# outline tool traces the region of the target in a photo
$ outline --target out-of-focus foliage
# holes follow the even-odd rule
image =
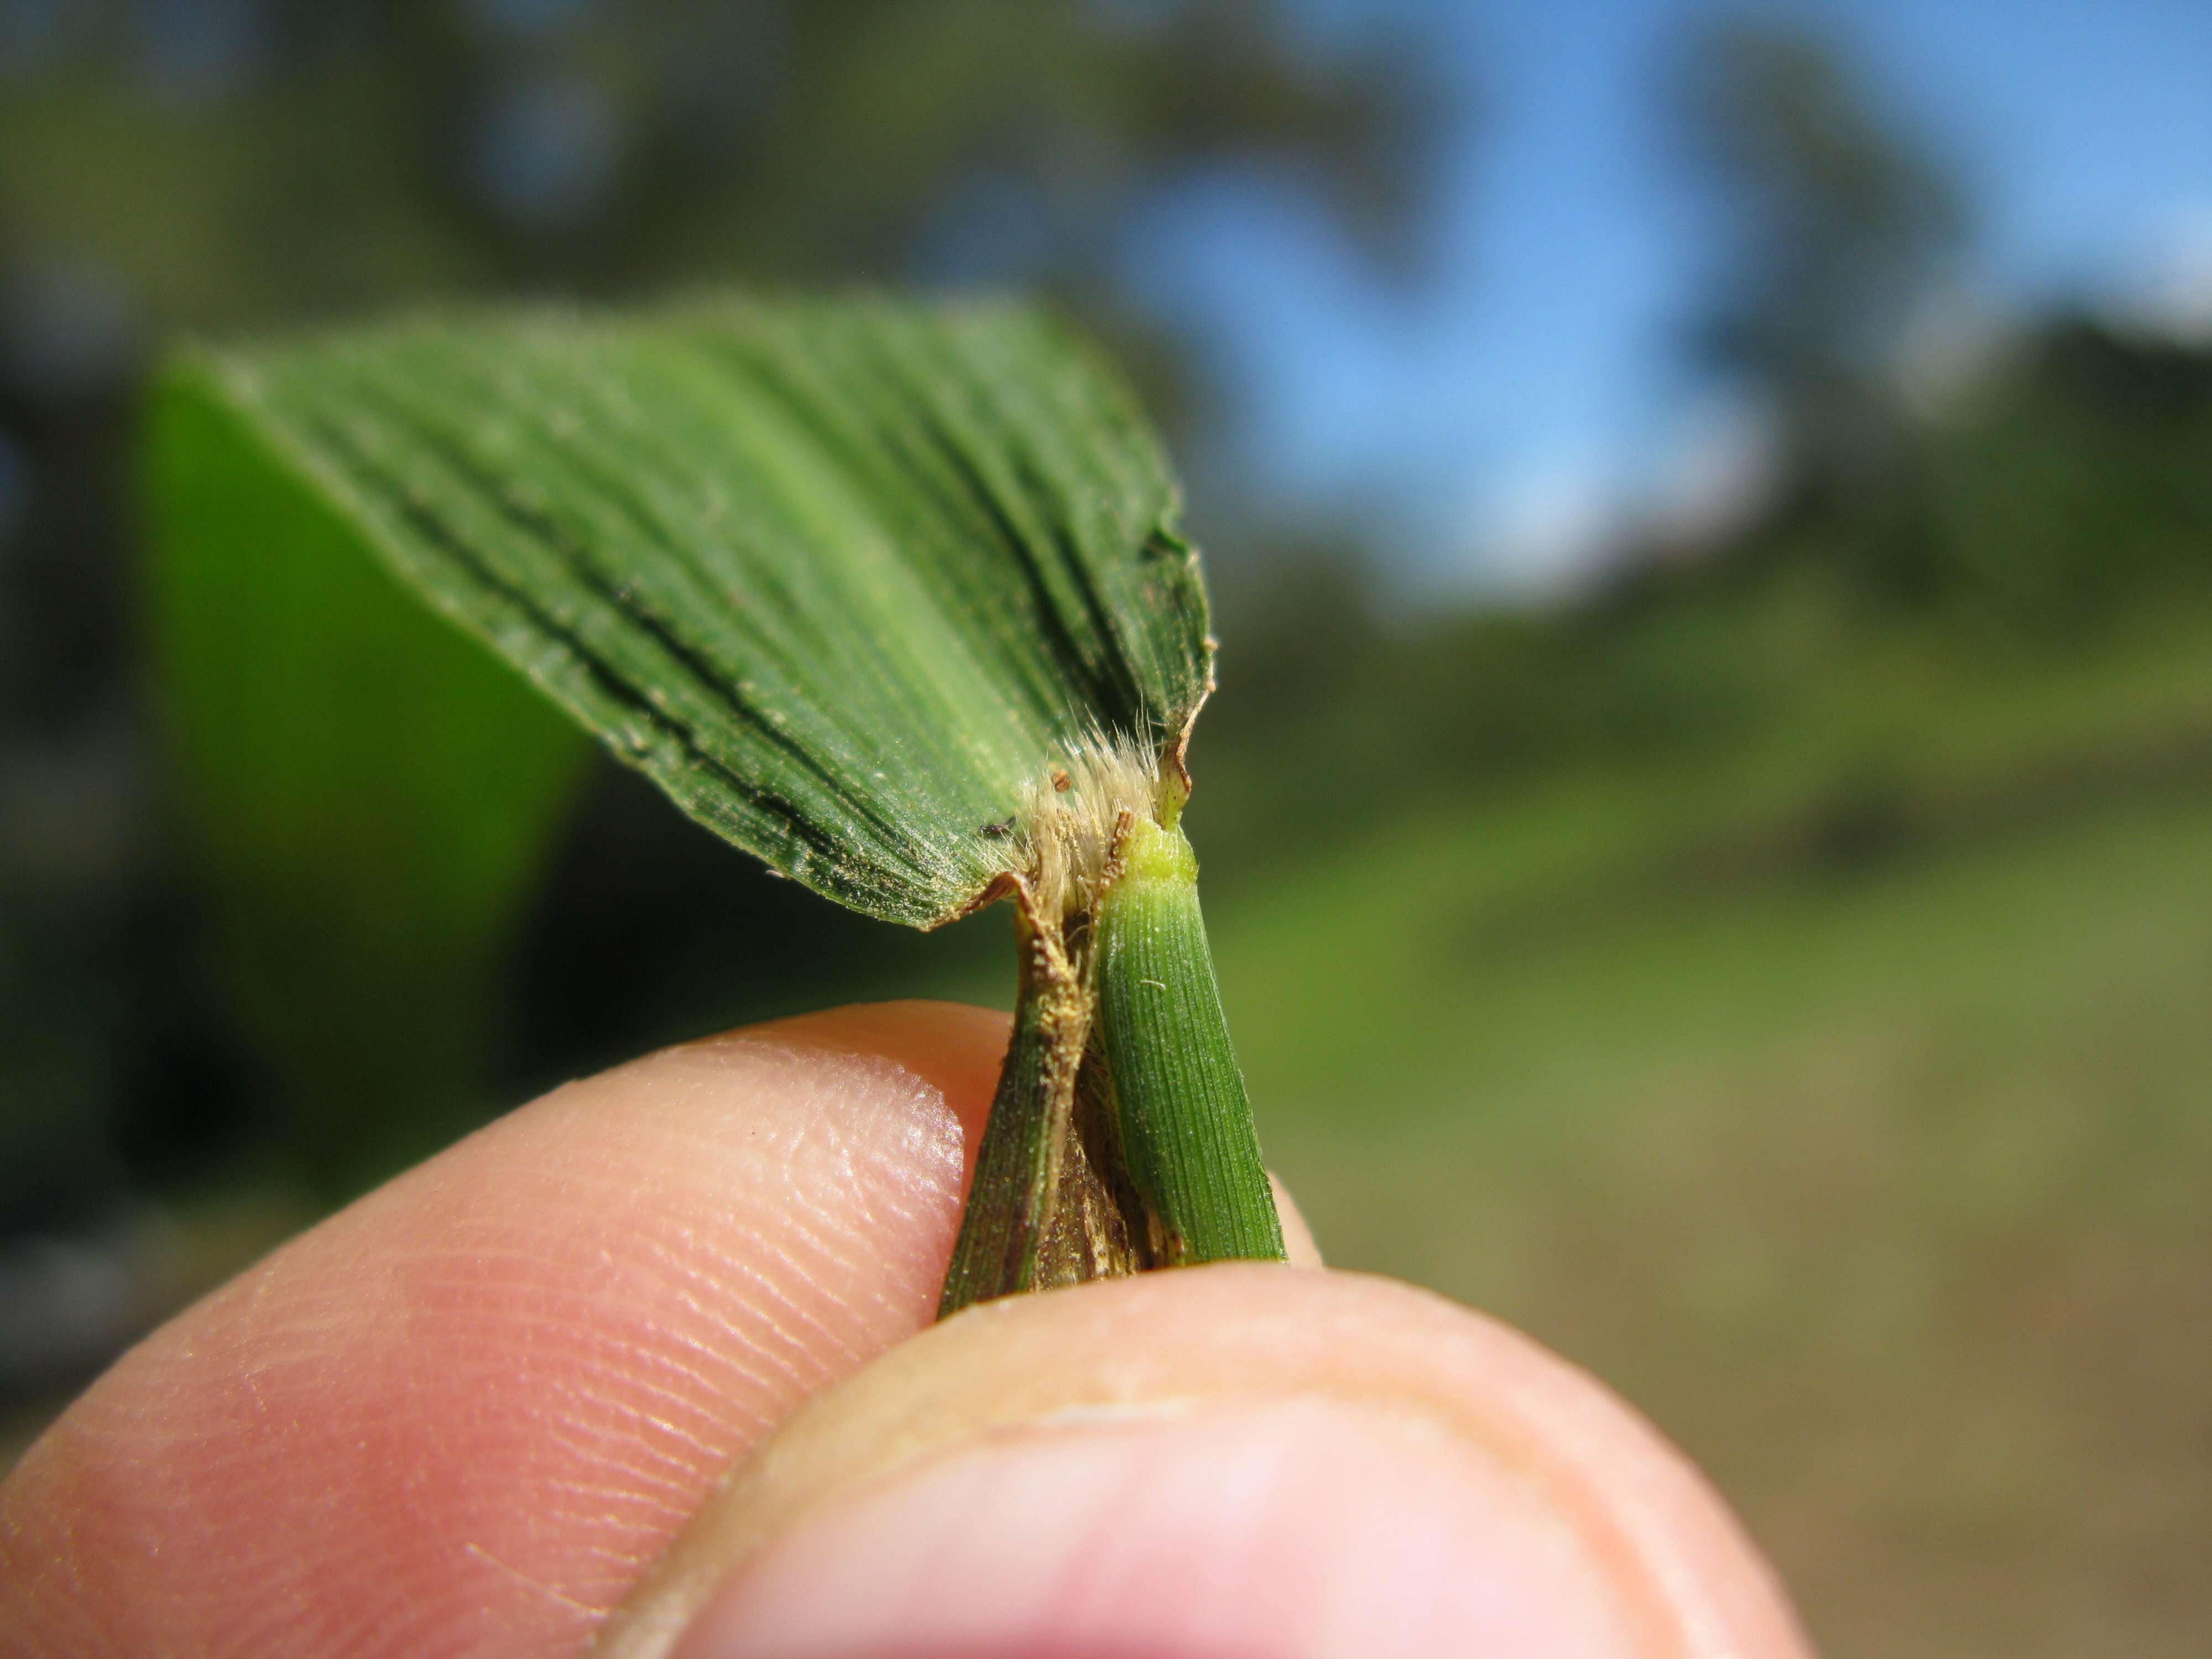
[[[1616,582],[1587,605],[1556,616],[1476,612],[1401,631],[1376,617],[1354,567],[1324,557],[1278,572],[1223,661],[1224,690],[1207,718],[1207,822],[1257,843],[1304,841],[1323,826],[1345,830],[1466,785],[1599,763],[1668,767],[1753,741],[1785,741],[1832,692],[1839,664],[1912,640],[1933,641],[1963,672],[2044,656],[2057,665],[2131,620],[2212,603],[2212,351],[2126,337],[2083,319],[2061,319],[2023,338],[1939,416],[1898,421],[1887,509],[1875,514],[1796,476],[1769,513],[1685,562],[1679,549],[1642,549]]]
[[[0,100],[0,248],[31,263],[59,249],[99,259],[158,320],[210,325],[358,310],[416,293],[526,287],[602,295],[690,283],[978,278],[1074,289],[1106,305],[1119,226],[1154,191],[1207,165],[1260,160],[1299,172],[1370,254],[1403,258],[1425,101],[1403,51],[1350,59],[1301,50],[1271,0],[1215,0],[1133,9],[1003,0],[592,0],[557,4],[458,0],[342,3],[185,0],[167,5],[56,4],[35,74],[18,70]]]
[[[1941,425],[1935,437],[1929,487],[1933,520],[1923,543],[1933,556],[1929,583],[1963,603],[2049,632],[2075,633],[2152,595],[2212,592],[2212,352],[2124,336],[2085,320],[2066,320],[2023,340]]]
[[[517,678],[422,607],[365,554],[353,529],[305,479],[269,463],[259,439],[220,406],[172,398],[159,409],[148,482],[161,508],[149,560],[149,631],[182,806],[209,868],[219,924],[208,967],[231,989],[243,1028],[272,1073],[287,1143],[319,1187],[337,1193],[447,1142],[480,1119],[508,935],[542,869],[586,757],[582,737]]]
[[[1899,339],[1965,232],[1965,206],[1939,167],[1872,106],[1869,94],[1819,36],[1768,25],[1732,21],[1711,25],[1691,41],[1675,91],[1686,149],[1706,173],[1718,227],[1718,265],[1705,313],[1692,319],[1692,343],[1703,357],[1765,396],[1810,481],[1847,490],[1881,487],[1882,469],[1896,460],[1886,441],[1894,399],[1886,380]]]

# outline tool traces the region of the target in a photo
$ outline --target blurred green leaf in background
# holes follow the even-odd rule
[[[240,412],[211,399],[171,396],[157,404],[149,440],[149,484],[161,507],[149,577],[155,671],[190,827],[207,858],[221,911],[213,971],[223,975],[270,1064],[307,1176],[328,1193],[346,1194],[410,1163],[482,1119],[501,1011],[501,971],[521,907],[544,872],[551,842],[582,775],[586,740],[518,678],[405,593],[319,492],[275,458]]]

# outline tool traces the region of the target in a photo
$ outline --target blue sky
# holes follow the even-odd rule
[[[1693,181],[1669,137],[1662,90],[1668,58],[1710,8],[1686,0],[1518,0],[1386,7],[1347,3],[1321,10],[1331,31],[1354,35],[1383,9],[1423,31],[1460,108],[1438,173],[1426,275],[1410,292],[1380,281],[1343,250],[1294,186],[1204,179],[1162,204],[1132,247],[1131,284],[1185,316],[1239,402],[1221,453],[1192,458],[1217,489],[1254,487],[1295,514],[1357,503],[1382,514],[1414,586],[1553,587],[1587,566],[1623,513],[1710,511],[1757,475],[1758,422],[1693,376],[1678,344],[1711,252]],[[2139,308],[2163,292],[2167,310],[2212,301],[2212,3],[2200,0],[1776,0],[1734,10],[1819,25],[1899,128],[1918,137],[1964,187],[1977,220],[1963,308],[1981,315],[2020,314],[2068,300]]]

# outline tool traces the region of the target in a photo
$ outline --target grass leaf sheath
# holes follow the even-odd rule
[[[1180,828],[1143,820],[1133,825],[1121,851],[1121,871],[1103,892],[1096,920],[1099,1020],[1103,1048],[1115,1091],[1127,1171],[1146,1210],[1148,1252],[1160,1266],[1177,1266],[1226,1259],[1283,1259],[1283,1239],[1242,1075],[1231,1046],[1198,900],[1195,858]]]

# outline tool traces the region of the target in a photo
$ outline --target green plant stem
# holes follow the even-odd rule
[[[1012,1032],[940,1302],[939,1317],[991,1297],[1158,1267],[1230,1259],[1283,1260],[1281,1229],[1222,1012],[1195,887],[1196,860],[1181,830],[1144,819],[1129,825],[1095,916],[1063,929],[1040,925],[1024,899],[1016,908],[1021,971]]]
[[[976,1170],[940,1297],[940,1319],[980,1300],[1137,1270],[1126,1205],[1115,1197],[1116,1182],[1100,1168],[1115,1156],[1110,1139],[1099,1132],[1111,1095],[1103,1091],[1092,1037],[1092,998],[1058,937],[1037,927],[1024,907],[1017,906],[1016,927],[1022,966],[1012,1037],[978,1153]]]
[[[1146,1252],[1158,1266],[1176,1266],[1226,1259],[1284,1259],[1281,1231],[1240,1070],[1236,1063],[1220,1003],[1196,890],[1197,860],[1181,830],[1140,820],[1130,827],[1121,850],[1121,870],[1100,897],[1094,922],[1100,1042],[1118,1103],[1121,1146],[1128,1178],[1146,1213]]]

